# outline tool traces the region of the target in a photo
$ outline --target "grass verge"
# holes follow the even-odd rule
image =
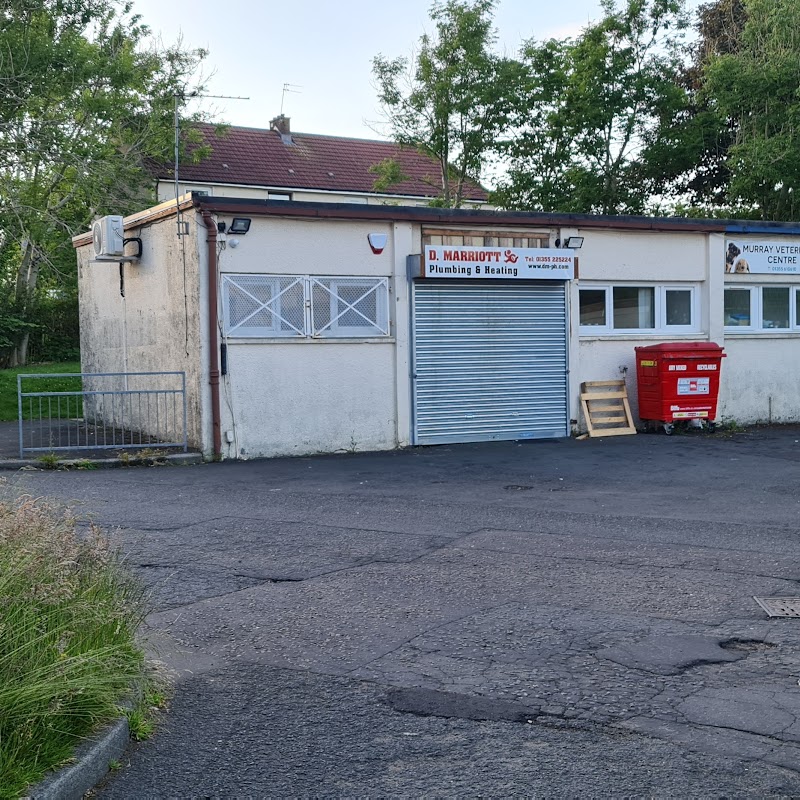
[[[75,747],[99,725],[120,715],[119,704],[144,677],[144,657],[134,638],[145,611],[143,591],[123,569],[107,538],[96,528],[80,536],[71,516],[43,501],[29,498],[0,499],[0,798],[16,798],[25,794],[26,787],[41,780],[45,773],[69,759]]]
[[[59,362],[54,363],[34,365],[0,370],[0,421],[12,421],[18,419],[17,382],[17,375],[25,374],[79,373],[82,369],[79,362]],[[38,381],[32,382],[22,391],[72,391],[81,389],[81,379],[57,378]]]

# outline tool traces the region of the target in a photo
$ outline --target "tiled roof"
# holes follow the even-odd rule
[[[291,145],[278,131],[240,127],[225,127],[218,134],[216,126],[204,124],[198,126],[204,142],[212,147],[212,154],[197,164],[182,163],[180,169],[180,180],[199,183],[220,183],[277,188],[315,189],[342,192],[373,193],[376,176],[368,168],[386,159],[395,159],[407,179],[381,190],[380,194],[437,197],[438,166],[436,162],[415,150],[390,142],[298,133],[291,133]],[[485,201],[488,193],[477,185],[471,183],[465,193],[467,199]],[[159,170],[158,177],[168,179],[173,178],[171,166]]]

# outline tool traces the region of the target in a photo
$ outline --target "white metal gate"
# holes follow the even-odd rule
[[[568,434],[567,390],[567,320],[565,283],[553,282],[520,285],[416,282],[413,289],[414,370],[413,379],[414,405],[413,444],[426,444],[561,437]]]

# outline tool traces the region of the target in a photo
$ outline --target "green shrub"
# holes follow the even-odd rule
[[[14,300],[8,293],[5,287],[0,286],[0,367],[7,367],[12,363],[12,356],[24,337],[28,335],[27,360],[29,364],[57,361],[79,360],[80,328],[77,296],[69,294],[55,297],[47,296],[31,299],[24,303]]]
[[[2,301],[0,305],[0,365],[4,365],[19,342],[26,333],[30,334],[38,328],[37,324],[25,318],[24,312],[17,308],[7,301]]]
[[[30,335],[28,350],[28,363],[35,363],[69,361],[75,361],[80,359],[80,338],[78,304],[77,297],[67,296],[68,297],[45,298],[39,301],[31,311],[31,320],[36,326]]]
[[[134,638],[144,614],[143,592],[124,571],[107,538],[96,528],[81,536],[72,517],[42,501],[24,498],[0,501],[0,798],[15,798],[25,793],[24,789],[70,757],[76,745],[102,723],[119,716],[118,704],[143,675],[144,657]]]

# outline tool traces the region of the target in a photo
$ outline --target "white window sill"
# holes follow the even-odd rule
[[[760,338],[783,339],[795,339],[800,337],[800,330],[791,331],[785,330],[758,330],[742,331],[724,330],[724,339],[745,339]]]
[[[675,333],[668,331],[646,333],[636,332],[623,332],[613,333],[591,334],[579,332],[579,339],[582,341],[592,340],[601,341],[616,341],[633,339],[640,340],[652,340],[663,341],[667,339],[674,341],[693,341],[697,340],[704,341],[708,338],[708,334],[702,331],[698,331],[689,333]]]

